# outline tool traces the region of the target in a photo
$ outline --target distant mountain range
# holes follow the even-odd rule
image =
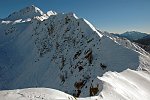
[[[120,34],[114,34],[120,37],[123,37],[128,39],[132,41],[138,40],[143,38],[147,36],[149,36],[149,34],[135,31],[130,31]]]
[[[150,53],[150,34],[149,33],[145,33],[134,31],[130,31],[120,34],[115,34],[111,33],[115,36],[117,36],[122,38],[126,38],[133,42],[137,43],[137,44],[148,52]]]

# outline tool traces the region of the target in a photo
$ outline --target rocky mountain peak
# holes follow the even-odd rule
[[[26,7],[18,11],[16,11],[14,12],[4,19],[5,20],[9,20],[14,21],[19,19],[23,19],[23,20],[28,18],[32,18],[36,16],[40,16],[44,14],[42,10],[41,10],[37,7],[33,5]]]

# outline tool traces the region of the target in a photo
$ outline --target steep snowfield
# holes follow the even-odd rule
[[[150,55],[138,46],[126,40],[117,39],[117,38],[102,34],[95,29],[93,25],[86,20],[82,18],[78,18],[74,13],[69,13],[65,14],[61,13],[50,12],[46,14],[30,16],[33,18],[24,17],[28,19],[21,21],[19,19],[8,21],[10,20],[1,21],[0,28],[0,90],[11,89],[15,89],[37,87],[47,87],[57,89],[75,96],[80,96],[82,97],[96,95],[102,90],[102,82],[97,79],[97,76],[102,76],[105,72],[110,71],[115,71],[120,72],[128,68],[136,70],[144,70],[148,72],[150,71]],[[37,10],[37,7],[33,8]]]
[[[136,45],[129,40],[125,38],[121,38],[113,34],[106,32],[102,32],[98,30],[99,32],[105,36],[108,36],[109,37],[119,44],[125,46],[127,48],[134,50],[138,52],[143,53],[146,55],[149,55],[147,52],[140,47]]]

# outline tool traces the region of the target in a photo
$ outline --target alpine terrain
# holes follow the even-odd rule
[[[150,100],[150,74],[150,54],[140,47],[127,39],[121,38],[110,34],[106,32],[102,32],[97,30],[92,24],[85,19],[77,17],[74,13],[58,13],[54,11],[49,11],[45,13],[38,8],[33,5],[22,9],[11,14],[7,17],[0,20],[0,91],[0,100],[44,100],[55,100],[59,99],[70,100],[76,99],[83,100],[93,100],[97,99],[102,100],[145,100]],[[81,98],[74,98],[76,97],[83,97]]]

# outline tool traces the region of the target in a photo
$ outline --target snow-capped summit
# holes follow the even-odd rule
[[[49,12],[49,17],[44,14],[40,13],[38,14],[42,16],[35,16],[31,21],[27,21],[23,22],[18,19],[16,23],[12,24],[6,21],[0,24],[0,82],[0,89],[11,89],[33,87],[48,87],[60,90],[73,95],[77,97],[80,96],[90,96],[98,94],[102,88],[101,81],[100,83],[96,76],[101,76],[109,70],[119,72],[124,70],[128,68],[140,70],[141,69],[150,72],[150,55],[141,48],[133,43],[129,41],[118,39],[101,33],[97,31],[95,27],[89,22],[83,18],[79,18],[73,13],[59,13]],[[35,15],[35,9],[32,14]],[[19,25],[18,21],[21,23]],[[14,16],[15,18],[19,19]]]
[[[32,5],[28,7],[26,7],[24,8],[11,14],[6,18],[3,20],[7,20],[14,21],[19,19],[23,19],[23,20],[28,18],[32,18],[36,16],[40,16],[44,14],[43,11],[42,11],[37,7],[33,5]]]

